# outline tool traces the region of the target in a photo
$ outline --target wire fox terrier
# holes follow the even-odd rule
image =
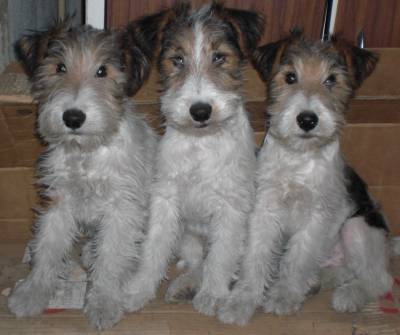
[[[265,311],[280,315],[289,314],[299,310],[308,293],[329,273],[335,287],[332,299],[332,307],[338,312],[352,312],[361,309],[368,300],[376,298],[391,289],[392,279],[388,272],[387,238],[388,228],[379,209],[367,191],[367,185],[344,160],[339,145],[339,136],[344,124],[345,111],[354,92],[374,69],[377,59],[373,53],[353,46],[336,35],[328,42],[312,42],[304,39],[300,31],[293,31],[290,37],[261,47],[256,51],[255,64],[263,80],[267,83],[269,128],[264,145],[258,156],[257,189],[255,208],[250,218],[250,233],[240,278],[229,298],[222,303],[218,313],[222,322],[243,324],[247,323],[257,306],[262,305]]]
[[[253,12],[226,8],[216,3],[204,6],[196,11],[191,10],[190,5],[184,3],[144,20],[147,26],[158,26],[159,46],[158,64],[163,90],[161,98],[161,109],[166,121],[166,132],[159,145],[150,205],[149,233],[144,243],[143,258],[137,274],[126,287],[126,308],[131,311],[138,310],[154,297],[159,282],[165,275],[169,259],[174,252],[181,258],[179,264],[187,270],[171,283],[166,294],[166,301],[175,301],[189,293],[193,296],[193,305],[196,310],[207,315],[214,314],[218,299],[227,297],[232,277],[237,270],[246,232],[247,217],[251,210],[255,193],[253,182],[256,164],[254,135],[245,110],[242,91],[243,79],[243,68],[249,55],[255,48],[263,30],[263,19]]]
[[[93,325],[100,329],[110,327],[123,316],[121,286],[136,269],[147,222],[150,185],[157,139],[154,133],[139,116],[134,114],[132,102],[127,98],[139,88],[149,72],[150,59],[146,47],[140,48],[142,41],[136,40],[131,32],[110,32],[97,30],[90,27],[70,28],[67,20],[57,24],[49,30],[22,37],[17,43],[16,50],[32,81],[32,91],[39,104],[38,131],[49,147],[42,156],[38,166],[40,178],[38,183],[46,188],[44,196],[50,200],[49,206],[40,213],[37,220],[35,237],[33,241],[33,268],[27,279],[17,286],[8,300],[9,309],[19,317],[38,315],[46,308],[55,288],[57,278],[68,261],[68,256],[81,231],[90,237],[83,256],[89,271],[89,287],[86,297],[84,311]]]

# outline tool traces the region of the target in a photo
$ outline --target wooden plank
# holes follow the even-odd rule
[[[368,100],[354,99],[350,104],[349,109],[346,115],[347,122],[351,124],[372,124],[374,123],[379,124],[396,123],[400,123],[400,100],[384,100],[380,99]]]
[[[398,74],[398,70],[400,67],[400,48],[384,48],[382,49],[370,49],[371,51],[376,52],[379,56],[379,61],[374,71],[369,78],[366,79],[357,93],[357,98],[361,99],[368,98],[375,98],[400,99],[400,77]],[[400,37],[400,31],[399,33],[399,39]]]
[[[124,25],[128,22],[129,18],[129,8],[130,4],[129,0],[112,0],[110,1],[106,1],[106,28],[113,28],[120,27]]]
[[[398,167],[400,166],[400,124],[384,124],[380,125],[374,124],[365,124],[361,125],[348,125],[345,129],[342,139],[342,148],[345,156],[351,164],[360,174],[370,186],[400,186],[400,175]]]
[[[272,0],[268,1],[258,0],[227,0],[223,2],[229,7],[251,10],[254,10],[265,15],[267,20],[267,24],[262,42],[270,41],[278,39],[288,34],[289,30],[294,26],[303,27],[306,34],[314,38],[319,38],[323,21],[324,13],[324,1],[316,0]],[[129,22],[142,16],[147,15],[168,7],[175,3],[175,0],[156,0],[148,1],[126,0],[114,0],[108,2],[107,6],[108,10],[107,15],[108,28],[115,28],[124,26]],[[191,0],[193,8],[197,8],[209,2],[208,0]]]
[[[32,217],[24,219],[0,219],[0,243],[20,241],[18,242],[26,242],[33,237],[32,231],[34,220],[32,212]],[[2,206],[0,203],[0,207]]]
[[[375,186],[369,188],[372,195],[377,202],[381,207],[389,226],[390,231],[392,235],[399,236],[400,234],[400,197],[400,187],[396,186]]]
[[[337,15],[335,23],[335,31],[340,32],[349,40],[355,42],[357,34],[362,30],[365,34],[366,46],[376,48],[400,47],[400,2],[397,0],[382,0],[378,1],[364,0],[340,0],[338,4]]]
[[[3,115],[8,127],[11,136],[17,141],[30,140],[35,137],[35,131],[36,113],[37,107],[32,104],[26,104],[20,105],[16,104],[16,105],[3,106],[2,111]]]
[[[400,332],[400,319],[397,314],[383,314],[379,309],[379,304],[370,304],[368,310],[373,312],[355,313],[335,313],[330,306],[331,291],[323,291],[307,300],[302,310],[296,315],[284,317],[278,317],[258,311],[247,326],[243,327],[222,324],[214,317],[206,317],[196,312],[190,304],[167,304],[163,302],[163,294],[168,283],[164,281],[158,292],[158,298],[137,313],[128,314],[121,322],[111,329],[102,332],[102,334],[147,335],[197,335],[201,334],[220,335],[265,335],[267,329],[269,334],[322,335],[376,334],[376,320],[379,319],[382,334],[396,334]],[[8,335],[19,334],[99,334],[90,325],[81,311],[67,311],[30,318],[17,319],[7,310],[5,297],[0,295],[0,334]],[[20,264],[25,246],[24,243],[0,243],[0,288],[12,287],[17,279],[26,277],[29,270],[28,266]],[[392,270],[395,275],[400,275],[400,260],[398,256],[392,263]],[[177,271],[170,271],[171,279]]]
[[[36,106],[31,104],[18,104],[14,105],[4,105],[0,106],[0,167],[33,166],[43,149],[43,147],[36,135],[35,123],[36,121]]]
[[[32,218],[32,207],[34,207],[37,202],[36,192],[33,185],[34,179],[34,168],[2,168],[0,171],[0,219],[28,219]]]

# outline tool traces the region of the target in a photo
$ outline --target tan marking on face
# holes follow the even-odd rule
[[[64,45],[62,51],[53,54],[46,58],[40,68],[35,82],[40,82],[40,90],[35,88],[36,98],[40,101],[46,101],[48,97],[58,92],[68,92],[76,95],[84,88],[93,90],[92,91],[101,98],[110,97],[106,100],[115,106],[119,106],[123,91],[122,86],[126,80],[126,76],[121,70],[116,63],[109,61],[109,54],[103,45],[99,44],[99,40],[95,39],[91,43],[87,43],[83,46],[78,42],[73,40],[69,43]],[[100,66],[105,66],[107,75],[99,78],[96,74]],[[58,64],[64,64],[66,68],[66,73],[57,72]],[[100,34],[99,38],[103,37]]]
[[[194,51],[194,33],[191,29],[187,28],[174,38],[171,42],[169,48],[164,51],[163,58],[161,59],[160,68],[162,77],[166,79],[166,85],[170,88],[176,88],[182,86],[186,77],[189,73],[192,66],[193,55]],[[176,57],[182,57],[183,61],[182,67],[176,64]]]
[[[242,78],[241,74],[243,65],[236,51],[230,44],[225,41],[220,41],[209,41],[205,47],[206,53],[206,58],[208,63],[206,67],[206,74],[217,87],[225,91],[235,91],[241,88],[242,82]],[[224,61],[220,64],[216,64],[212,62],[213,55],[220,54],[224,56]]]
[[[242,84],[241,69],[242,71],[242,64],[237,52],[229,43],[216,34],[203,26],[201,30],[188,28],[175,37],[171,44],[170,48],[164,51],[163,59],[161,61],[161,71],[162,75],[166,80],[165,84],[169,89],[179,87],[183,85],[188,76],[193,75],[199,77],[203,77],[215,84],[216,87],[225,91],[231,91],[239,89]],[[173,58],[177,56],[184,57],[184,66],[180,68],[174,65]],[[217,54],[223,55],[224,61],[220,63],[213,62],[213,58]],[[202,36],[195,35],[200,33]]]
[[[293,63],[281,66],[279,71],[274,78],[274,90],[279,96],[278,100],[284,101],[289,97],[301,92],[306,97],[315,96],[329,109],[338,111],[342,111],[352,92],[346,75],[342,68],[323,58],[317,55],[311,56],[309,53],[303,56],[294,58]],[[288,73],[295,73],[297,77],[297,82],[292,84],[286,83],[286,77]],[[327,85],[326,81],[330,76],[334,76],[336,82],[332,85]]]

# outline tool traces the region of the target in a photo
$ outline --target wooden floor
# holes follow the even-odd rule
[[[224,334],[228,335],[241,334],[301,334],[310,335],[314,334],[357,335],[375,334],[400,335],[400,313],[383,313],[380,306],[391,304],[381,302],[371,303],[363,312],[354,314],[341,314],[333,312],[329,306],[330,291],[323,291],[308,300],[303,309],[298,315],[287,317],[278,317],[258,312],[247,327],[230,326],[219,323],[215,318],[203,316],[193,310],[189,304],[173,305],[167,305],[160,298],[138,313],[128,315],[117,325],[113,329],[103,332],[103,334],[152,334],[157,335],[172,334]],[[65,311],[54,314],[18,320],[8,312],[6,305],[6,298],[2,295],[0,299],[0,334],[96,334],[80,311]],[[0,242],[0,291],[12,286],[16,280],[25,277],[28,271],[28,267],[20,263],[24,248],[22,243]],[[391,265],[396,276],[400,276],[400,259],[396,259]],[[397,303],[400,299],[400,289],[396,288],[395,292]]]

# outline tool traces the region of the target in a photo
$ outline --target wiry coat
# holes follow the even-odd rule
[[[38,168],[39,176],[38,182],[44,190],[44,197],[51,202],[37,218],[35,237],[33,241],[33,267],[31,273],[12,293],[8,301],[9,309],[19,317],[41,314],[55,290],[56,280],[61,273],[76,239],[84,232],[89,239],[84,249],[83,261],[89,272],[89,285],[84,310],[92,324],[101,329],[110,327],[122,317],[122,285],[135,271],[140,255],[139,249],[145,233],[148,214],[149,189],[153,171],[153,161],[156,148],[156,136],[141,117],[135,114],[133,105],[128,98],[140,85],[147,76],[149,60],[143,55],[134,59],[135,64],[130,64],[132,53],[136,48],[123,33],[99,31],[89,27],[69,28],[67,22],[62,22],[45,32],[23,37],[17,44],[18,54],[31,77],[33,86],[32,91],[39,103],[38,132],[49,145],[40,159]],[[139,71],[143,74],[142,78],[133,78]]]
[[[126,286],[127,294],[126,306],[130,310],[137,310],[154,297],[159,282],[166,273],[168,261],[174,251],[179,254],[186,271],[171,284],[166,295],[166,301],[174,301],[194,295],[193,305],[199,312],[209,315],[213,314],[218,300],[228,295],[230,282],[236,271],[246,232],[247,217],[251,210],[254,194],[255,145],[253,135],[244,106],[242,94],[242,69],[249,51],[255,48],[262,29],[262,20],[255,13],[228,9],[216,4],[208,5],[192,12],[187,4],[183,4],[152,18],[158,20],[160,48],[158,62],[162,80],[163,92],[161,99],[161,109],[166,119],[166,132],[162,139],[157,153],[156,170],[152,192],[150,210],[149,233],[144,245],[143,258],[137,276]],[[209,114],[203,119],[201,115],[209,110]]]
[[[263,79],[267,82],[269,127],[265,142],[258,156],[257,179],[257,192],[254,210],[250,218],[250,234],[239,280],[230,296],[219,308],[219,317],[223,322],[246,324],[258,306],[262,305],[265,311],[280,314],[288,314],[299,310],[308,293],[329,277],[336,287],[332,300],[333,309],[342,312],[353,312],[363,307],[366,302],[390,290],[392,279],[388,271],[386,236],[388,228],[379,209],[368,193],[365,183],[346,163],[340,151],[339,136],[344,123],[344,113],[354,91],[372,71],[377,60],[376,56],[369,52],[352,46],[339,38],[333,37],[331,41],[322,43],[308,41],[295,31],[291,37],[259,48],[254,62]]]

